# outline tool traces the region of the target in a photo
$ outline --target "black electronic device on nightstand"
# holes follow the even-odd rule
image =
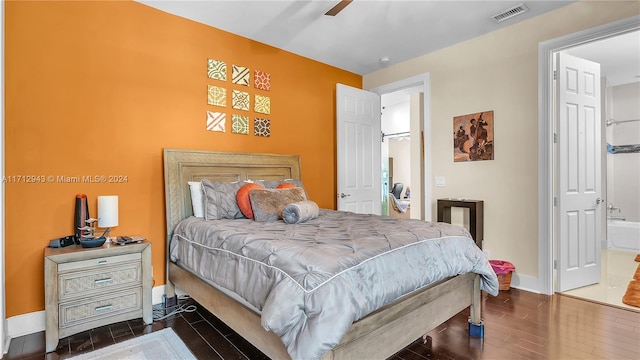
[[[50,242],[49,247],[54,248],[60,248],[72,245],[76,244],[75,243],[75,235],[70,235],[68,236],[62,237],[50,240]]]

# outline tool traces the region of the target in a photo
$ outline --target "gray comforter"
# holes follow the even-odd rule
[[[244,219],[206,221],[193,217],[183,220],[176,228],[170,246],[171,260],[199,276],[238,295],[260,311],[262,326],[280,336],[292,359],[316,359],[338,344],[353,322],[408,293],[454,275],[472,272],[481,274],[481,288],[494,296],[498,293],[498,281],[489,263],[464,228],[444,223],[435,223],[320,209],[319,218],[298,224],[286,224],[282,221],[265,223]]]

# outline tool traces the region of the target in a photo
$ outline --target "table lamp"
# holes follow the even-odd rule
[[[103,235],[108,241],[112,241],[109,237],[110,233],[110,228],[118,225],[118,196],[112,195],[106,196],[98,196],[98,227],[102,228],[106,228]]]

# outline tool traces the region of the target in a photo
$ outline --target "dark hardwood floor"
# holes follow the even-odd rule
[[[392,357],[393,360],[408,359],[416,360],[429,359],[640,359],[640,313],[560,295],[547,296],[514,289],[502,292],[496,297],[483,295],[483,317],[485,325],[485,339],[469,338],[467,331],[468,310],[464,311],[429,333],[428,340],[418,339]],[[12,339],[9,350],[2,360],[29,359],[62,359],[171,326],[198,359],[266,359],[265,356],[201,307],[197,306],[196,312],[182,313],[146,326],[139,320],[118,323],[71,336],[61,340],[56,351],[48,354],[44,353],[44,331]]]

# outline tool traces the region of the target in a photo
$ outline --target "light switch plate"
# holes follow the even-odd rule
[[[446,183],[445,177],[441,176],[436,176],[435,179],[435,186],[438,187],[445,187]]]

